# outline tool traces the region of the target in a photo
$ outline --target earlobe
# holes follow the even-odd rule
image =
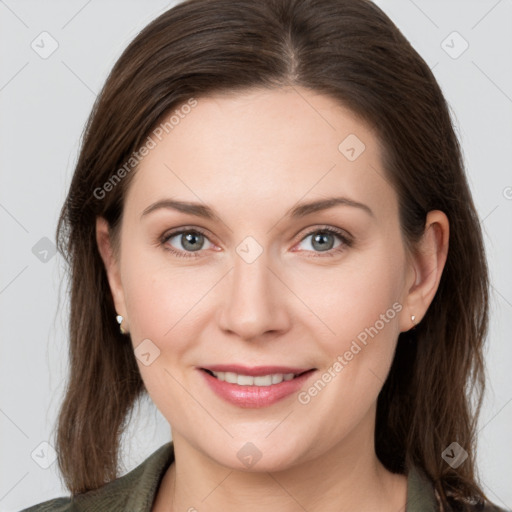
[[[448,255],[449,235],[449,222],[445,212],[434,210],[428,213],[426,218],[424,234],[418,245],[417,250],[411,258],[412,269],[409,287],[404,309],[407,313],[404,318],[404,323],[401,327],[402,332],[409,330],[419,323],[424,316],[434,298],[438,288]],[[411,316],[416,317],[411,321]]]
[[[96,218],[96,239],[99,252],[104,264],[112,296],[117,313],[126,319],[126,313],[125,304],[118,259],[114,253],[108,222],[102,217]]]

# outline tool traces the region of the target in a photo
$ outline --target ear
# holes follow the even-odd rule
[[[122,315],[126,320],[126,310],[123,289],[120,274],[120,267],[118,259],[115,255],[109,229],[109,223],[102,217],[97,217],[96,222],[96,239],[99,251],[105,267],[109,284],[117,314]]]
[[[406,285],[406,296],[404,300],[404,314],[400,321],[400,331],[404,333],[419,323],[426,313],[437,291],[448,254],[449,238],[449,222],[445,212],[434,210],[427,213],[424,233],[414,254],[409,256],[409,264]],[[411,315],[415,316],[414,322],[411,319]]]

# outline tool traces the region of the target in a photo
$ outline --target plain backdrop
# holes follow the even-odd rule
[[[51,450],[57,411],[63,394],[67,368],[67,323],[68,305],[62,258],[54,253],[56,221],[72,175],[83,128],[97,94],[116,59],[141,28],[172,5],[161,0],[129,1],[70,0],[48,1],[0,0],[0,230],[1,242],[0,277],[0,511],[14,511],[51,498],[69,494],[62,485]],[[512,422],[511,336],[512,324],[512,174],[511,169],[512,107],[512,1],[380,0],[379,4],[403,32],[433,70],[452,109],[456,129],[462,143],[469,178],[484,232],[492,280],[491,324],[487,347],[488,387],[480,423],[478,461],[484,490],[498,505],[512,509],[512,444],[509,439]],[[150,400],[144,400],[123,441],[123,472],[131,470],[170,438],[169,425]]]

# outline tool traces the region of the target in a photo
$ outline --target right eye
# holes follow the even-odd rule
[[[205,241],[211,244],[205,234],[195,228],[193,229],[182,229],[169,233],[167,233],[162,237],[161,242],[165,249],[169,251],[178,257],[198,257],[201,255],[193,253],[200,253],[203,248]]]

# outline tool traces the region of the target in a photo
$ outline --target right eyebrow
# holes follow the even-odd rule
[[[142,213],[141,218],[159,209],[165,208],[174,210],[211,220],[220,220],[211,208],[200,203],[187,202],[170,199],[164,199],[156,202],[147,207]]]

